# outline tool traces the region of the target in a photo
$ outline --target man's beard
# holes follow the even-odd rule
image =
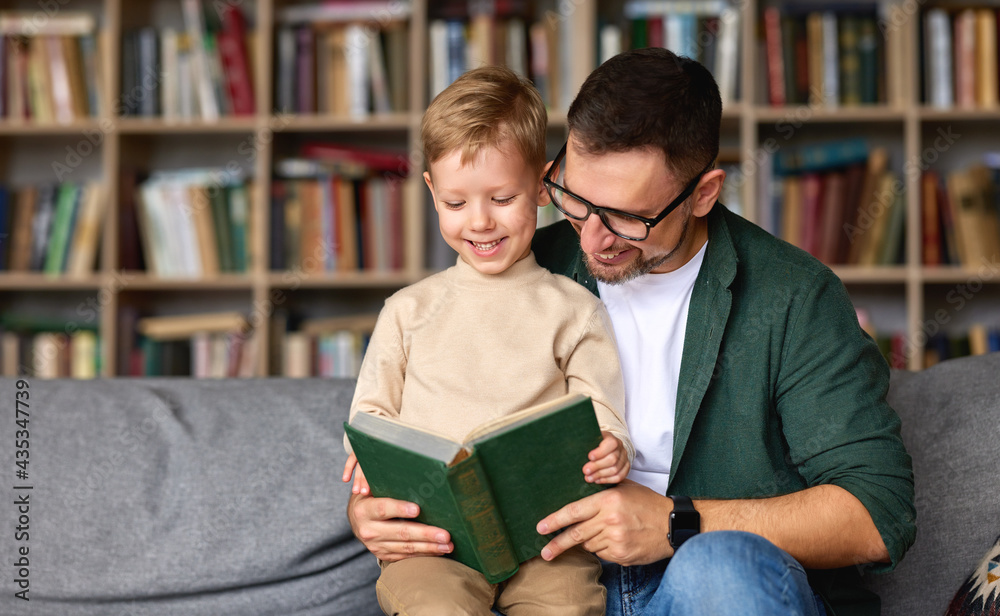
[[[681,235],[677,243],[668,253],[647,259],[642,257],[641,250],[639,258],[621,266],[613,268],[600,264],[593,255],[587,254],[585,261],[588,270],[595,279],[606,284],[623,284],[651,272],[670,260],[676,255],[687,238],[689,231],[690,216],[685,215]]]

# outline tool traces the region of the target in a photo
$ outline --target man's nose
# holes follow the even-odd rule
[[[599,252],[610,247],[615,242],[616,237],[604,224],[599,215],[595,214],[590,215],[587,219],[583,221],[580,228],[581,246],[582,250],[586,253],[592,253]]]

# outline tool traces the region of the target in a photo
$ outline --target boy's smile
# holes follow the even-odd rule
[[[462,164],[460,150],[456,150],[429,165],[430,171],[424,173],[424,178],[432,194],[442,236],[464,261],[483,274],[499,274],[529,254],[537,220],[537,208],[549,202],[540,180],[542,172],[532,170],[514,148],[505,145],[499,148],[485,147],[469,162]]]

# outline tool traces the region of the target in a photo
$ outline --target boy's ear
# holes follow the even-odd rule
[[[437,207],[437,201],[434,195],[434,189],[431,177],[429,172],[425,171],[422,175],[426,185],[430,191],[432,196],[432,200],[436,209]]]

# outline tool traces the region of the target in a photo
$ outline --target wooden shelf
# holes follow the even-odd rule
[[[0,136],[16,136],[25,135],[29,136],[52,135],[77,135],[86,131],[100,130],[108,124],[95,119],[91,121],[82,121],[65,124],[51,123],[16,122],[8,120],[0,121]]]
[[[835,265],[830,267],[838,277],[846,284],[904,284],[908,278],[908,269],[904,266],[890,266],[870,267]]]
[[[401,113],[380,114],[356,118],[327,115],[289,115],[277,114],[271,117],[270,121],[275,130],[281,130],[291,132],[324,131],[408,131],[420,118],[419,114]]]
[[[755,110],[758,122],[772,122],[785,121],[839,123],[850,123],[857,122],[870,123],[903,122],[906,118],[906,111],[902,109],[873,106],[841,107],[835,108],[812,106],[797,106],[781,107],[761,106]]]
[[[320,289],[398,288],[414,283],[427,273],[412,274],[403,272],[354,272],[311,274],[307,274],[300,272],[288,271],[279,273],[270,273],[267,278],[267,285],[272,288],[279,289],[309,288]]]
[[[185,121],[179,120],[169,122],[159,118],[140,118],[127,117],[117,119],[116,124],[119,132],[123,134],[202,134],[225,133],[248,133],[254,131],[258,126],[257,118],[251,117],[223,118],[213,122],[198,120]]]
[[[81,278],[59,275],[51,275],[40,273],[0,272],[0,290],[9,291],[39,291],[94,290],[104,286],[104,275],[96,274]]]

